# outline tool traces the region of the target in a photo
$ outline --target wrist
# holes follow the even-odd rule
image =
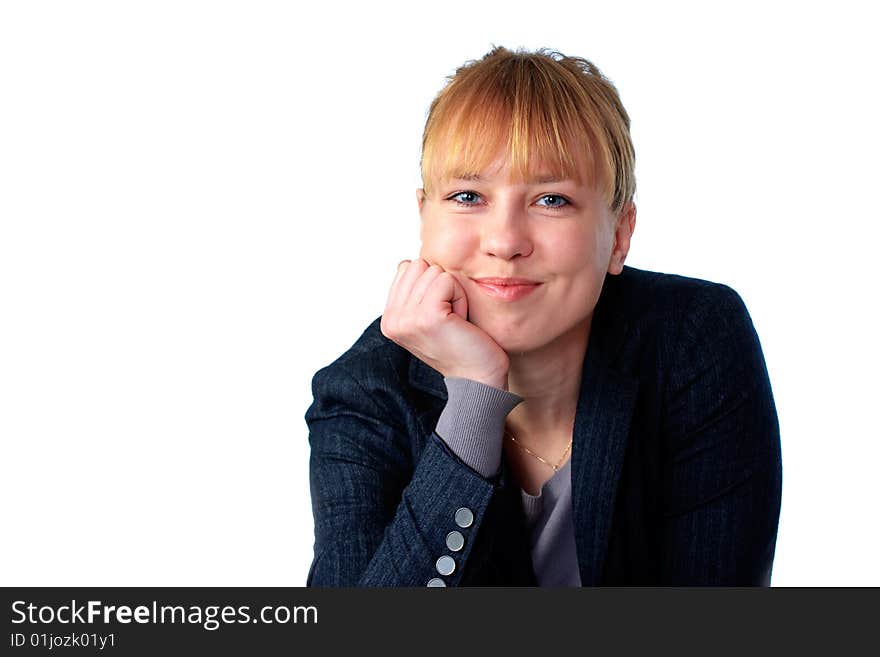
[[[475,378],[473,379],[476,381],[508,392],[508,378],[506,373],[502,376],[490,376]]]
[[[508,378],[507,371],[490,373],[480,372],[470,372],[464,371],[447,374],[448,376],[472,380],[496,388],[506,391],[508,390]]]

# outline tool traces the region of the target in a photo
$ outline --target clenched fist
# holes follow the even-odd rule
[[[506,390],[509,359],[505,351],[484,331],[468,321],[468,302],[465,291],[455,277],[436,264],[430,265],[422,258],[413,261],[405,260],[401,262],[391,287],[380,325],[384,335],[445,376],[467,378]]]

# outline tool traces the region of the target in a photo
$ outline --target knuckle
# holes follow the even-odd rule
[[[435,282],[437,282],[441,285],[445,286],[449,283],[456,281],[453,275],[445,271],[439,274]]]

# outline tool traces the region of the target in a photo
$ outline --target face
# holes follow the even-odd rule
[[[628,205],[619,217],[614,216],[597,190],[572,180],[539,182],[546,177],[539,169],[526,184],[508,183],[509,166],[505,155],[501,155],[475,180],[456,179],[432,185],[429,198],[417,189],[421,219],[421,257],[431,264],[437,264],[457,278],[468,298],[468,320],[483,329],[508,353],[523,353],[553,344],[556,339],[589,326],[606,273],[620,274],[635,222],[635,206]],[[480,285],[475,278],[524,278],[540,284],[526,287]]]

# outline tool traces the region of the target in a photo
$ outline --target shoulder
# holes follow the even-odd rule
[[[638,366],[648,354],[658,354],[664,368],[671,362],[688,359],[694,350],[720,350],[741,349],[745,340],[755,344],[756,338],[748,311],[738,292],[726,284],[694,277],[644,270],[625,266],[620,275],[607,275],[597,308],[596,338],[611,355],[618,354],[624,361],[620,366],[625,369]]]
[[[669,320],[682,319],[688,315],[699,314],[713,308],[745,307],[741,297],[734,289],[723,283],[688,276],[644,270],[625,266],[619,276],[607,276],[602,295],[608,294],[608,305],[614,314],[622,315],[635,320],[659,317]]]

